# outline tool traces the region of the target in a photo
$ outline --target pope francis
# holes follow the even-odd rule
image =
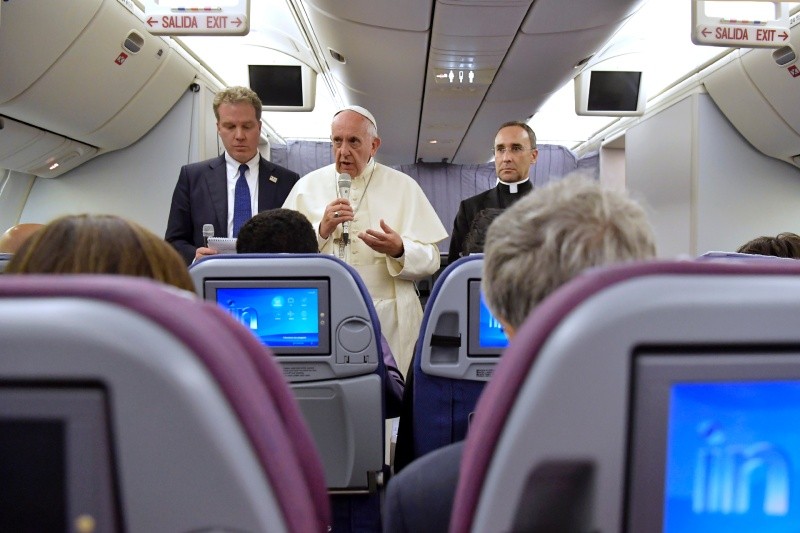
[[[447,237],[447,232],[418,184],[406,174],[377,163],[373,157],[381,144],[375,119],[369,111],[359,106],[347,106],[333,116],[331,135],[334,163],[310,173],[299,179],[282,206],[302,212],[316,228],[320,251],[338,256],[354,267],[360,274],[373,300],[382,328],[402,372],[407,372],[422,318],[422,310],[413,281],[433,274],[440,267],[440,255],[436,243]],[[349,198],[339,196],[341,179],[351,182]]]

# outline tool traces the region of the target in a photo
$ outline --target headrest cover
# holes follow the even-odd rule
[[[375,127],[377,132],[377,124],[375,119],[371,112],[364,108],[360,106],[354,105],[350,105],[342,108],[334,114],[334,117],[340,113],[347,110],[353,111],[361,115],[369,120]]]

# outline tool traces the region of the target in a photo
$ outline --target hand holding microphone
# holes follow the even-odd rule
[[[210,238],[215,236],[215,232],[213,224],[204,224],[202,228],[203,246],[198,248],[195,255],[194,261],[198,261],[198,260],[208,256],[216,253],[216,251],[208,247],[208,242]]]
[[[203,242],[203,246],[207,248],[208,244],[209,238],[214,237],[215,232],[213,224],[204,224],[202,227]]]
[[[349,201],[350,191],[352,181],[352,177],[346,173],[342,173],[337,177],[338,196]],[[349,244],[349,230],[350,220],[343,222],[342,226],[343,230],[342,239],[345,245]],[[333,215],[338,218],[337,216],[340,212],[336,211]]]

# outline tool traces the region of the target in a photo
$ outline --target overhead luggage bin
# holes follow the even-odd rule
[[[195,69],[166,39],[149,34],[138,10],[132,3],[113,0],[87,0],[65,9],[64,4],[55,0],[42,0],[37,2],[9,2],[3,4],[3,30],[0,34],[0,49],[13,52],[0,55],[0,115],[96,148],[97,154],[130,145],[152,128],[177,101],[195,78]],[[32,45],[32,34],[48,37]]]

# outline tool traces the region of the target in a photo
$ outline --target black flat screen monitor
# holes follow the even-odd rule
[[[766,352],[734,355],[684,355],[641,353],[634,360],[633,404],[628,485],[628,531],[698,532],[723,531],[791,532],[800,529],[800,356]]]
[[[485,356],[499,356],[508,344],[508,340],[499,322],[491,313],[486,304],[481,291],[481,279],[470,279],[468,283],[468,337],[467,354],[472,357]]]
[[[329,281],[324,279],[209,279],[204,282],[206,299],[216,302],[247,328],[276,355],[330,355],[330,324]]]
[[[295,106],[299,107],[303,105],[303,86],[302,71],[300,65],[248,65],[250,88],[257,93],[262,102],[263,106]]]
[[[590,76],[587,110],[592,111],[633,112],[638,110],[641,72],[629,71],[614,71],[592,70]]]
[[[317,73],[310,67],[303,63],[293,65],[248,65],[249,83],[250,88],[257,93],[262,102],[262,106],[265,111],[297,112],[308,111],[313,111],[315,104],[316,81]]]
[[[79,531],[88,524],[93,524],[93,531],[117,531],[115,485],[110,450],[111,444],[106,423],[107,416],[105,391],[99,387],[25,387],[14,385],[0,387],[0,531]]]

